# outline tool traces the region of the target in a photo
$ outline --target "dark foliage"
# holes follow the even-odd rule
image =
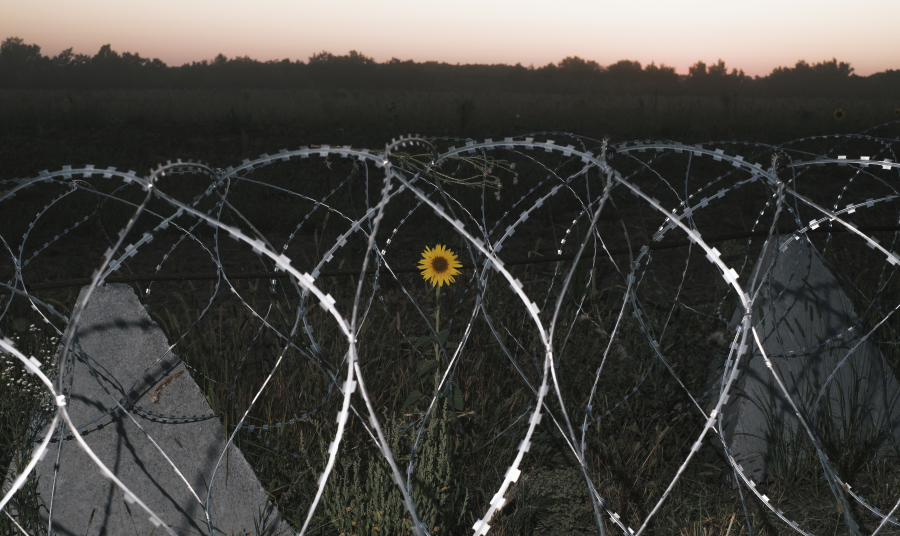
[[[247,57],[227,58],[220,53],[215,59],[170,67],[158,59],[143,58],[137,53],[117,53],[107,43],[93,57],[73,53],[71,47],[55,57],[42,56],[38,44],[25,44],[21,38],[9,37],[0,46],[0,87],[11,89],[174,89],[178,88],[355,89],[401,89],[413,91],[520,91],[524,92],[680,95],[723,95],[831,97],[883,97],[894,95],[900,87],[900,74],[892,70],[865,77],[854,75],[851,65],[834,59],[811,65],[802,59],[793,67],[778,67],[765,77],[749,77],[736,68],[729,73],[723,60],[708,66],[701,60],[691,67],[688,75],[678,75],[672,67],[652,63],[644,67],[637,61],[622,60],[605,67],[592,60],[569,57],[542,67],[515,65],[451,65],[446,63],[402,61],[396,58],[381,64],[355,50],[342,57],[325,51],[311,55],[307,62],[285,60],[261,62]]]

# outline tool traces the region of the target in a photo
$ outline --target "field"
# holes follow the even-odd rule
[[[526,135],[598,150],[604,135],[613,143],[662,138],[693,144],[725,139],[773,144],[816,135],[857,133],[900,118],[900,102],[631,96],[438,94],[219,90],[215,91],[0,92],[0,181],[84,163],[144,174],[166,160],[201,160],[221,169],[284,148],[329,144],[381,150],[393,137],[414,132],[437,137],[501,138]],[[711,364],[723,361],[731,341],[725,327],[737,302],[697,248],[660,249],[639,270],[643,281],[631,298],[625,291],[631,256],[618,253],[605,259],[590,239],[583,260],[510,265],[509,270],[539,307],[546,326],[559,297],[562,305],[553,343],[560,353],[556,375],[577,439],[586,419],[585,460],[596,492],[636,531],[682,465],[706,420],[685,392],[700,396],[708,384]],[[360,305],[368,313],[358,336],[360,369],[402,473],[417,431],[424,426],[415,463],[415,501],[432,534],[469,534],[496,492],[523,439],[543,371],[540,339],[520,300],[495,273],[484,286],[467,270],[436,299],[434,289],[415,271],[364,279]],[[347,344],[332,317],[281,279],[271,292],[269,280],[233,279],[239,298],[214,281],[153,282],[148,309],[191,372],[230,434],[282,353],[286,357],[235,439],[281,512],[298,529],[303,523],[337,427],[334,416],[342,399],[328,376],[345,377]],[[327,198],[330,211],[254,184],[234,184],[226,195],[231,206],[277,247],[290,241],[289,255],[304,272],[314,268],[349,225],[380,198],[381,170],[333,157],[283,162],[255,171],[247,177],[319,200]],[[544,412],[554,414],[563,433],[546,417],[537,429],[506,507],[491,519],[491,534],[595,534],[594,512],[552,382]],[[715,438],[703,444],[644,533],[702,535],[786,534],[795,532],[747,492],[731,487],[732,473]],[[336,464],[308,534],[407,534],[406,514],[384,461],[360,419],[351,412]],[[753,230],[769,230],[772,213],[759,214],[772,192],[758,182],[738,191],[732,165],[684,155],[620,152],[609,163],[668,208],[716,177],[730,193],[696,218],[705,237]],[[478,216],[495,238],[557,180],[577,175],[583,164],[553,154],[500,151],[453,161],[440,171],[478,183],[498,179],[501,190],[472,188],[446,181],[446,192]],[[532,260],[577,251],[591,220],[582,203],[596,202],[605,185],[599,172],[571,184],[572,194],[553,196],[504,243],[501,259]],[[900,302],[898,281],[881,271],[885,259],[846,233],[809,235],[830,262],[869,330]],[[840,534],[847,530],[819,464],[794,452],[778,460],[774,477],[756,487],[811,534]],[[26,283],[88,278],[135,207],[108,203],[85,224],[55,242],[22,270]],[[27,232],[24,259],[98,207],[97,196],[84,187],[29,231],[36,214],[67,187],[57,185],[32,188],[0,203],[0,234],[14,252]],[[450,224],[441,221],[406,195],[389,204],[377,240],[392,239],[383,260],[396,269],[414,268],[425,245],[446,244],[469,263],[467,247]],[[900,471],[895,458],[870,456],[869,445],[822,436],[839,476],[884,513],[900,498]],[[790,185],[827,207],[895,195],[896,170],[872,170],[858,178],[850,167],[807,169]],[[23,436],[43,402],[32,378],[10,360],[1,365],[6,396],[0,402],[0,467],[22,463]],[[664,220],[620,187],[597,224],[609,250],[641,249]],[[17,348],[51,363],[56,333],[22,300],[16,298],[0,319],[3,335],[18,333]],[[170,226],[116,274],[150,274],[181,233]],[[831,138],[796,144],[806,155],[874,154],[869,140]],[[761,239],[722,240],[716,245],[730,265],[749,270],[761,249]],[[204,175],[169,175],[157,183],[160,190],[188,202],[210,185]],[[219,243],[225,274],[265,269],[246,245]],[[315,280],[348,317],[358,278],[344,275]],[[196,248],[174,252],[166,273],[215,272],[210,256]],[[900,372],[899,321],[893,316],[875,332],[879,347],[896,374]],[[355,234],[323,269],[359,269],[366,243]],[[859,226],[897,225],[895,200],[856,214]],[[443,393],[426,425],[421,418],[457,346],[464,348],[452,369],[453,387]],[[80,286],[33,292],[67,317]],[[721,143],[726,153],[769,166],[771,148]],[[259,321],[265,316],[280,335],[290,334],[302,303],[321,352],[297,329],[289,343]],[[16,506],[30,531],[40,530],[26,489]],[[854,503],[852,513],[868,535],[877,525],[875,516]],[[80,180],[98,192],[113,194],[122,182],[96,178]],[[871,135],[892,140],[900,137],[900,122],[873,129]],[[208,245],[215,239],[212,228],[201,224],[191,233]],[[133,188],[114,194],[139,205],[145,195]],[[131,233],[138,237],[159,221],[141,218]],[[155,198],[146,210],[170,215],[171,206]],[[676,374],[660,365],[650,340],[655,340]],[[0,263],[4,283],[14,276],[11,261]],[[0,534],[16,534],[6,515],[1,517]],[[592,402],[588,402],[600,362],[605,362]],[[897,233],[872,232],[888,245]],[[461,141],[435,140],[440,152]],[[477,296],[490,320],[474,314]],[[603,514],[608,534],[622,532]],[[780,223],[787,232],[797,229],[792,217]],[[231,211],[226,224],[246,228]],[[885,526],[878,534],[900,534],[897,526]],[[563,291],[561,282],[571,270],[573,283]],[[810,221],[804,206],[796,219]],[[218,199],[199,204],[206,212]],[[354,395],[361,415],[366,406]]]

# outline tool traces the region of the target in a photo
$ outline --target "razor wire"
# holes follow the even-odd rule
[[[661,345],[666,329],[658,333],[648,318],[638,293],[638,288],[656,278],[651,267],[653,247],[648,241],[659,242],[669,234],[683,233],[689,239],[689,247],[701,250],[745,311],[750,311],[755,297],[751,287],[744,286],[738,281],[748,266],[749,256],[739,270],[725,264],[719,251],[710,244],[694,222],[695,216],[712,204],[722,202],[729,195],[741,195],[743,189],[758,184],[769,190],[769,200],[760,209],[751,229],[754,233],[769,218],[774,218],[765,238],[766,244],[778,234],[776,224],[782,211],[797,224],[789,239],[798,241],[824,225],[836,225],[884,257],[881,280],[900,263],[897,253],[881,244],[846,218],[852,214],[883,204],[895,202],[900,194],[889,184],[884,185],[892,194],[849,203],[840,209],[839,204],[852,194],[851,185],[863,178],[879,181],[867,168],[873,167],[900,172],[894,148],[900,140],[874,136],[866,133],[805,138],[775,146],[742,142],[712,142],[705,144],[685,144],[668,141],[635,141],[615,144],[570,134],[544,132],[500,140],[452,140],[448,138],[424,138],[416,136],[394,140],[381,151],[329,145],[302,147],[296,150],[282,150],[272,155],[267,154],[223,170],[198,162],[170,162],[160,165],[144,178],[133,171],[123,172],[114,168],[98,169],[90,165],[80,167],[66,166],[55,172],[41,171],[37,177],[0,182],[15,184],[11,189],[0,194],[0,206],[15,207],[10,199],[21,191],[43,185],[67,184],[71,189],[59,195],[39,212],[23,237],[16,254],[4,236],[0,236],[15,270],[14,280],[2,285],[12,294],[3,312],[15,296],[30,301],[32,307],[61,338],[58,367],[90,366],[90,361],[81,362],[75,357],[85,354],[74,342],[80,316],[94,290],[158,233],[171,225],[182,234],[155,269],[158,274],[181,241],[194,240],[220,269],[221,276],[216,282],[212,296],[200,315],[180,338],[171,345],[170,351],[191,331],[210,310],[223,280],[229,289],[261,324],[253,343],[244,353],[229,389],[234,398],[240,372],[253,345],[265,328],[285,343],[285,348],[238,423],[230,426],[226,445],[219,455],[217,470],[226,452],[240,430],[254,432],[289,426],[323,409],[336,389],[342,395],[341,408],[335,417],[339,428],[329,447],[325,469],[317,481],[317,490],[299,534],[306,533],[335,462],[350,411],[355,414],[390,466],[393,481],[403,495],[403,502],[413,521],[412,528],[417,536],[429,534],[427,527],[419,520],[412,497],[412,482],[418,445],[436,401],[452,390],[454,373],[466,354],[466,344],[477,319],[483,321],[505,357],[536,399],[520,417],[482,446],[462,454],[467,457],[502,436],[513,433],[514,428],[529,414],[528,424],[513,460],[498,460],[499,464],[508,464],[504,476],[481,517],[471,528],[475,536],[488,534],[491,519],[506,503],[505,493],[521,474],[519,467],[535,438],[537,429],[546,413],[553,424],[547,427],[555,437],[562,437],[580,465],[592,501],[598,533],[605,534],[604,520],[608,520],[626,534],[640,535],[675,487],[686,468],[708,435],[713,434],[717,437],[736,481],[746,490],[789,526],[801,534],[809,534],[774,505],[771,500],[756,489],[756,484],[734,457],[721,433],[725,426],[722,409],[740,372],[739,363],[754,347],[759,350],[771,371],[770,358],[778,354],[766,352],[748,315],[744,315],[725,356],[722,386],[711,410],[703,408],[701,403],[711,392],[693,395],[678,377],[676,365],[669,362]],[[452,353],[440,340],[438,332],[431,328],[431,333],[441,348],[438,357],[444,365],[439,384],[426,410],[404,428],[419,426],[404,480],[374,409],[359,365],[357,333],[378,304],[390,318],[391,312],[380,290],[380,278],[400,284],[396,269],[385,257],[393,242],[405,232],[404,226],[412,215],[432,211],[437,219],[450,225],[454,233],[464,241],[465,251],[475,271],[450,317],[450,326],[458,315],[468,316],[462,336]],[[624,319],[628,313],[635,318],[641,333],[646,337],[654,358],[672,377],[691,400],[691,405],[670,410],[669,414],[695,410],[703,416],[705,424],[666,490],[646,518],[630,525],[609,507],[608,501],[595,487],[589,474],[597,468],[589,468],[586,455],[586,436],[589,428],[607,418],[629,398],[636,395],[650,373],[650,366],[633,387],[602,415],[593,416],[593,406],[599,398],[599,381],[611,349],[627,354],[616,337]],[[54,206],[76,191],[89,191],[108,202],[118,202],[133,207],[134,215],[119,233],[114,245],[108,249],[101,264],[93,273],[85,298],[74,310],[70,320],[43,301],[28,293],[20,269],[37,260],[40,253],[98,213],[90,214],[62,232],[27,259],[23,259],[25,241],[36,223]],[[601,260],[612,266],[623,287],[622,305],[617,314],[614,328],[608,333],[592,319],[588,318],[608,340],[593,378],[592,388],[586,400],[580,426],[574,426],[568,409],[577,407],[565,402],[556,374],[575,323],[572,322],[557,351],[555,331],[560,325],[559,314],[573,281],[578,263],[581,258],[590,259],[592,268]],[[283,162],[292,162],[317,156],[321,158],[338,157],[356,162],[350,176],[321,198],[314,198],[295,191],[280,191],[314,205],[293,231],[281,251],[262,236],[228,201],[229,190],[241,181],[259,187],[276,187],[250,178],[254,171]],[[578,215],[567,227],[563,236],[557,240],[557,254],[562,256],[564,244],[575,242],[577,250],[571,268],[565,273],[555,272],[541,304],[526,293],[524,284],[511,273],[499,255],[518,230],[525,229],[526,221],[549,201],[564,197],[577,206]],[[287,280],[300,300],[291,332],[284,334],[268,321],[272,307],[263,315],[252,308],[241,296],[221,269],[218,244],[211,252],[193,233],[203,223],[215,229],[227,232],[229,237],[250,246],[263,266],[268,262],[287,275]],[[465,206],[446,190],[451,179],[438,177],[437,168],[456,161],[460,165],[451,177],[461,170],[465,159],[479,157],[485,168],[484,178],[491,176],[490,155],[502,152],[534,170],[539,177],[519,199],[515,200],[493,225],[488,224],[486,194],[489,181],[481,180],[481,207]],[[249,423],[250,413],[266,386],[279,370],[289,347],[316,366],[328,382],[328,392],[315,407],[298,419],[259,426]],[[126,408],[107,392],[118,406],[88,423],[74,423],[66,410],[71,391],[66,396],[61,373],[55,386],[37,359],[27,357],[17,350],[11,340],[3,338],[0,342],[3,351],[15,356],[29,373],[37,374],[56,406],[52,421],[47,430],[54,430],[64,421],[69,434],[95,463],[100,473],[122,489],[126,498],[144,510],[154,524],[174,533],[136,494],[94,455],[82,436],[98,428],[96,423],[112,413],[130,418],[136,424],[134,415],[171,422],[181,422],[214,418],[213,414],[186,416],[161,415],[136,407]],[[524,307],[537,335],[538,342],[530,349],[515,341],[536,371],[540,371],[540,385],[533,385],[504,340],[503,333],[512,333],[500,318],[492,318],[486,288],[496,279],[509,288]],[[624,221],[620,222],[628,256],[627,263],[617,262],[600,233],[600,217],[621,191],[635,197],[640,206],[663,220],[651,237],[648,231],[640,248],[633,241],[640,242],[640,236],[631,236]],[[306,221],[321,208],[340,219],[346,228],[310,272],[301,272],[286,253],[288,245]],[[850,510],[847,496],[881,519],[877,532],[887,524],[900,525],[894,516],[900,505],[900,500],[884,515],[851,490],[849,483],[841,481],[822,449],[815,432],[802,417],[796,403],[777,374],[772,373],[778,388],[792,406],[818,454],[823,472],[851,530],[857,532],[859,527]],[[351,237],[363,237],[366,244],[353,300],[349,310],[315,284],[329,264]],[[686,178],[683,195],[672,183],[677,181],[654,168],[664,157],[676,154],[687,155],[689,177],[693,159],[713,161],[732,168],[690,193]],[[348,343],[348,349],[337,369],[322,363],[323,350],[316,340],[314,327],[303,304],[311,295],[333,319]],[[824,167],[851,169],[853,173],[829,209],[801,191],[798,179],[807,169]],[[369,187],[365,188],[365,214],[359,218],[350,217],[328,203],[331,197],[349,187],[358,169],[363,170],[368,187],[371,173],[384,178],[379,200],[373,203],[369,196]],[[209,187],[188,203],[173,198],[156,186],[161,177],[202,174],[211,180]],[[879,145],[871,156],[823,155],[792,148],[793,145],[816,140],[837,144],[830,152],[851,141]],[[4,509],[46,453],[53,433],[48,433],[36,441],[37,445],[24,471],[18,475],[0,502],[0,509]],[[389,233],[381,229],[382,221],[390,204],[411,203],[408,213]],[[679,203],[666,205],[654,197],[637,177],[643,171],[649,171],[663,190]],[[136,241],[123,247],[126,238],[138,220],[154,218],[160,221]],[[86,179],[95,177],[123,183],[110,195],[87,186],[75,177]],[[146,194],[142,202],[138,204],[119,198],[115,194],[130,186],[141,188]],[[233,211],[252,230],[248,232],[222,222],[222,212],[226,207]],[[211,491],[204,499],[181,478],[202,506],[211,533],[214,521],[210,514]],[[176,211],[168,216],[154,213],[147,208],[152,198],[164,200]],[[727,153],[715,144],[739,144],[751,149],[750,157]],[[427,315],[401,282],[399,290],[427,323]],[[678,300],[689,268],[686,264],[677,292],[672,297],[672,311],[677,307],[690,308]],[[370,262],[373,266],[375,282],[370,293],[364,295],[364,282]],[[883,318],[881,325],[899,308],[884,309],[876,300],[872,305]],[[592,275],[585,283],[577,303],[577,313],[581,315]],[[465,298],[472,291],[476,305],[467,313],[461,309]],[[588,226],[588,232],[580,239],[571,236],[580,221]],[[416,150],[424,153],[424,161],[411,161],[403,151]],[[205,213],[196,207],[205,199],[212,199],[216,205]],[[357,389],[365,404],[362,411],[350,401]],[[806,224],[800,221],[800,209],[818,214]],[[546,403],[552,389],[560,408],[556,412]],[[442,140],[463,144],[440,151],[436,148]],[[720,321],[727,321],[722,310],[726,298],[722,297],[715,314]],[[174,221],[183,215],[195,220],[189,228]],[[651,150],[656,156],[647,163],[638,156]],[[623,173],[625,162],[635,163],[637,170]],[[152,283],[139,296],[145,301],[150,298]],[[591,191],[591,174],[602,187]],[[847,335],[864,327],[857,324],[846,329]],[[877,326],[868,331],[857,345],[873,335]],[[300,346],[294,339],[298,334],[308,341]],[[573,141],[565,146],[549,136]],[[497,202],[502,182],[489,183],[497,188]],[[339,379],[340,369],[346,367],[345,380]],[[624,160],[620,170],[612,160]],[[50,318],[58,320],[63,329],[57,328]],[[584,194],[576,191],[583,180]],[[770,165],[761,163],[767,156],[771,158]],[[554,285],[559,285],[557,296],[553,296]],[[387,235],[383,240],[378,239],[379,231]],[[273,292],[276,284],[274,277],[270,282]],[[580,442],[575,431],[581,430]],[[177,467],[169,460],[169,464],[178,472]]]

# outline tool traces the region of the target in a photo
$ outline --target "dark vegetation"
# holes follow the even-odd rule
[[[201,160],[223,168],[257,155],[316,143],[381,149],[389,139],[411,132],[450,137],[499,138],[534,132],[560,141],[560,130],[615,142],[662,137],[693,144],[722,138],[775,144],[806,136],[858,133],[900,117],[897,70],[861,78],[845,63],[800,64],[753,80],[723,65],[697,65],[683,78],[668,68],[623,61],[605,68],[575,57],[541,68],[373,62],[359,54],[314,56],[307,62],[256,62],[244,57],[175,67],[105,48],[93,58],[64,53],[56,58],[41,57],[39,48],[8,38],[0,52],[0,192],[10,187],[5,180],[83,163],[139,170],[144,173],[169,159]],[[416,464],[417,505],[441,534],[467,534],[486,508],[525,431],[519,418],[535,398],[499,347],[505,345],[529,367],[536,335],[505,283],[492,281],[485,303],[504,336],[499,341],[479,318],[453,383],[461,390],[439,401],[423,436]],[[593,418],[611,409],[636,386],[639,391],[588,431],[586,449],[595,487],[632,524],[645,517],[683,460],[703,421],[677,382],[651,359],[653,350],[628,309],[594,403]],[[329,388],[324,374],[290,347],[284,364],[249,417],[256,430],[235,438],[281,511],[298,527],[305,518],[324,453],[335,432],[336,399],[310,414]],[[417,273],[381,282],[386,305],[375,307],[360,337],[364,378],[403,471],[416,429],[401,431],[401,423],[415,421],[430,399],[436,372],[431,344],[417,344],[427,331],[434,294]],[[239,419],[286,345],[221,288],[215,305],[176,347],[227,427]],[[659,344],[692,394],[702,391],[710,362],[723,358],[721,306],[727,290],[701,259],[692,260],[692,288],[672,307],[686,252],[658,254],[640,296],[646,323],[663,336]],[[508,492],[509,505],[493,518],[491,534],[552,534],[554,528],[589,533],[594,525],[585,487],[566,442],[545,418],[524,461],[519,484]],[[746,494],[748,521],[715,443],[704,445],[649,528],[651,534],[719,535],[754,534],[789,534],[793,531]],[[384,534],[387,528],[405,533],[405,514],[370,438],[354,415],[310,534]],[[557,336],[565,344],[560,375],[570,414],[582,418],[598,347],[605,348],[622,304],[621,280],[613,266],[578,265]],[[90,222],[22,269],[26,281],[87,277],[134,209],[107,202]],[[819,466],[798,459],[772,481],[758,485],[790,517],[815,534],[846,531]],[[835,236],[828,253],[855,307],[872,327],[900,300],[898,279],[862,276],[885,262],[850,236]],[[31,417],[43,401],[16,362],[6,360],[0,405],[0,473],[15,462]],[[211,283],[155,283],[149,311],[173,343],[190,329],[211,296]],[[259,184],[237,186],[227,199],[263,233],[284,237],[312,207],[282,195],[268,196]],[[349,161],[311,159],[258,170],[250,177],[322,199],[353,172]],[[871,504],[889,511],[900,493],[896,460],[871,459],[856,447],[830,454]],[[511,255],[546,254],[581,207],[554,199],[529,221],[533,225],[504,250]],[[392,247],[398,264],[415,264],[424,243],[439,240],[462,252],[454,231],[420,210],[410,219]],[[0,322],[3,334],[19,333],[18,349],[49,362],[53,335],[24,300],[17,299]],[[0,233],[13,250],[51,195],[36,187],[0,204]],[[770,193],[759,186],[706,211],[703,231],[743,230]],[[289,333],[298,303],[281,282],[274,296],[265,281],[238,280],[235,287],[262,317],[277,298],[283,307],[268,318],[282,333]],[[321,208],[310,219],[287,253],[311,267],[344,229]],[[443,293],[442,323],[452,321],[444,342],[457,343],[474,303],[475,285],[466,274]],[[30,234],[25,256],[98,207],[98,198],[84,190],[82,202],[41,221]],[[646,240],[657,224],[628,193],[618,190],[603,229],[619,229],[623,219],[637,238]],[[519,183],[505,182],[502,202],[488,206],[489,225],[503,216],[501,210],[546,177],[524,157],[513,155]],[[346,343],[327,314],[307,303],[325,362],[337,369]],[[528,295],[543,296],[572,263],[516,267]],[[636,173],[647,163],[680,187],[684,164],[640,154],[641,161],[618,155],[614,163],[625,173]],[[849,179],[830,175],[803,178],[829,207]],[[209,184],[191,175],[171,177],[162,188],[179,199],[190,199]],[[894,318],[877,332],[883,354],[899,369],[898,323]],[[345,308],[353,290],[347,278],[316,281]],[[735,267],[759,253],[742,240],[719,247]],[[890,195],[890,172],[878,170],[871,191],[850,190],[854,199]],[[331,207],[360,217],[359,189],[333,196]],[[79,288],[38,294],[69,315]],[[694,162],[692,188],[723,172],[707,160]],[[535,151],[547,166],[565,176],[579,168]],[[865,211],[868,225],[894,224],[897,213]],[[128,260],[133,273],[151,273],[160,257]],[[361,244],[350,242],[334,262],[360,260]],[[811,151],[818,154],[835,145],[854,155],[854,143],[834,138]],[[389,230],[411,206],[397,202],[385,219]],[[453,196],[477,208],[479,195],[451,186]],[[105,194],[122,185],[96,178],[84,181]],[[873,136],[900,138],[898,123],[877,129]],[[263,431],[258,427],[307,415],[298,424]],[[23,491],[22,518],[34,523],[34,511]],[[400,290],[401,284],[427,313],[424,319]],[[757,149],[731,145],[729,151],[752,157]],[[871,528],[874,517],[855,507],[854,514]],[[254,355],[242,366],[240,349],[254,345]],[[372,196],[377,196],[380,174],[371,168]],[[0,534],[14,534],[16,529],[2,516]],[[428,395],[404,408],[413,389]],[[464,168],[469,175],[483,172],[475,159]],[[208,244],[212,232],[202,224],[197,234]],[[636,180],[660,184],[648,170]],[[11,262],[0,263],[5,283]],[[535,369],[528,368],[529,381],[539,383]],[[442,148],[462,141],[438,140]]]
[[[765,77],[751,77],[735,67],[729,72],[723,60],[709,66],[701,61],[690,67],[688,75],[678,75],[672,67],[653,63],[642,67],[638,61],[625,60],[606,66],[575,56],[541,67],[514,65],[452,65],[447,63],[402,61],[396,58],[380,64],[356,50],[342,56],[323,51],[308,58],[308,62],[287,60],[260,62],[247,57],[227,58],[220,53],[215,59],[170,67],[158,59],[143,58],[137,53],[117,53],[107,43],[93,56],[73,53],[71,47],[54,57],[42,56],[38,44],[24,44],[21,38],[9,37],[0,46],[0,88],[23,89],[191,89],[203,88],[383,90],[477,92],[566,93],[719,96],[730,99],[753,97],[856,97],[880,98],[895,96],[900,86],[900,70],[890,70],[865,77],[854,75],[851,65],[834,59],[812,64],[800,59],[794,67],[778,67]]]

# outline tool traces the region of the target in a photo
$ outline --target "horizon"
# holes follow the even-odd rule
[[[40,46],[42,55],[52,57],[71,47],[74,53],[94,56],[105,43],[118,53],[130,52],[174,66],[211,60],[221,53],[228,58],[249,57],[261,62],[286,59],[307,62],[309,57],[324,50],[341,57],[354,50],[380,63],[392,60],[461,64],[542,66],[575,56],[607,66],[623,59],[672,67],[682,76],[699,60],[710,66],[723,59],[729,74],[734,68],[751,77],[766,77],[777,67],[793,67],[802,59],[811,65],[834,59],[851,64],[854,75],[865,76],[899,67],[890,21],[900,14],[900,4],[883,0],[862,0],[853,6],[856,12],[878,14],[864,25],[836,28],[845,9],[843,2],[823,0],[814,12],[799,4],[761,0],[750,6],[693,0],[676,5],[660,0],[642,0],[626,5],[601,6],[581,0],[567,0],[550,7],[500,0],[487,5],[464,0],[449,8],[418,6],[413,10],[400,0],[389,0],[366,12],[367,5],[353,0],[306,7],[283,0],[273,0],[263,8],[227,1],[198,0],[189,4],[165,0],[137,8],[133,4],[102,0],[76,5],[55,0],[37,0],[8,7],[0,25],[0,35]]]
[[[520,63],[513,64],[497,63],[455,63],[427,60],[414,63],[418,64],[431,63],[437,63],[442,65],[459,66],[485,66],[492,67],[496,66],[505,67],[512,67],[519,66],[531,70],[543,68],[547,66],[561,65],[563,60],[568,59],[572,59],[572,57],[562,58],[556,62],[549,62],[548,64],[536,66],[532,64],[526,67]],[[839,64],[845,64],[849,66],[851,71],[851,76],[859,76],[863,77],[866,75],[859,75],[849,62],[842,62],[835,57],[830,60],[825,59],[819,62],[816,61],[808,62],[804,59],[800,59],[797,63],[801,62],[805,62],[811,67],[821,64],[837,62]],[[382,64],[387,63],[390,59],[380,62],[360,51],[354,50],[349,51],[345,54],[335,54],[330,51],[324,50],[312,54],[330,54],[335,57],[346,57],[352,54],[356,54],[373,61],[377,64]],[[171,64],[161,60],[167,68],[176,68],[205,63],[210,64],[214,64],[217,58],[205,58],[201,60],[196,60],[179,64]],[[125,51],[117,50],[111,43],[105,43],[98,51],[104,47],[109,46],[110,51],[120,56],[124,54],[134,54],[144,60],[152,60],[159,59],[151,56],[141,55],[139,51]],[[246,58],[252,61],[263,63],[274,60],[262,60],[245,55],[238,55],[230,57],[225,56],[226,61]],[[54,54],[46,53],[39,43],[29,43],[22,40],[22,44],[28,46],[37,45],[40,50],[41,57],[53,58],[59,54]],[[755,78],[749,75],[739,67],[727,65],[725,74],[734,75],[736,70],[751,78]],[[701,60],[707,68],[716,66],[718,62],[723,61],[720,57],[716,62],[705,62]],[[309,57],[305,60],[298,58],[292,60],[285,58],[293,62],[307,63],[313,58]],[[645,71],[649,65],[656,63],[652,62],[645,64],[638,62],[638,66]],[[589,58],[582,58],[574,55],[574,59],[586,62],[595,62]],[[9,37],[0,39],[0,43],[9,39],[22,39],[16,36],[7,36]],[[674,73],[680,77],[687,77],[690,73],[679,73],[676,69]],[[97,53],[88,53],[84,55],[90,58],[96,57]],[[612,64],[603,65],[598,63],[602,70],[617,62],[612,62]],[[673,68],[674,67],[661,63],[657,67]],[[75,51],[73,46],[72,54],[78,55],[83,53]],[[766,78],[771,72],[761,76],[755,76],[758,78]],[[797,65],[780,66],[781,67],[793,68]],[[625,59],[617,61],[633,61]],[[400,58],[392,58],[392,60],[397,60]],[[731,73],[727,70],[732,69]],[[276,59],[273,61],[282,61]]]

